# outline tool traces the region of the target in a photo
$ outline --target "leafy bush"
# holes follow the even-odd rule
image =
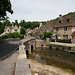
[[[42,39],[43,38],[43,34],[40,34],[40,38]]]
[[[56,46],[56,50],[59,50],[59,48],[60,47]]]
[[[46,32],[42,33],[44,34],[44,39],[49,38],[51,38],[52,32]]]
[[[24,38],[24,35],[21,34],[17,32],[13,32],[15,33],[9,33],[0,37],[0,39],[4,39],[11,38],[22,38],[20,39]]]
[[[51,42],[55,42],[55,40],[53,39],[51,39]]]
[[[72,39],[58,39],[57,42],[68,43],[72,43],[71,40]]]
[[[0,40],[3,39],[7,39],[8,37],[8,35],[2,35],[4,36],[0,36]]]
[[[51,44],[50,44],[49,47],[51,50],[53,45]]]
[[[75,51],[75,46],[71,49],[74,51]]]

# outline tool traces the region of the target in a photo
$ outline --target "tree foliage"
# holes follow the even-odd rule
[[[63,17],[75,14],[75,12],[69,12],[69,13],[62,16]],[[50,21],[54,22],[59,20],[59,17],[56,18],[51,20]]]
[[[21,29],[20,34],[26,35],[25,34],[26,32],[24,27],[21,27]]]
[[[11,13],[12,15],[13,13],[13,11],[11,7],[12,7],[10,0],[0,0],[0,20],[1,20],[7,17],[7,12]]]
[[[52,32],[44,32],[44,38],[51,38]]]
[[[40,22],[36,21],[30,22],[31,21],[26,22],[25,20],[21,20],[19,24],[20,25],[24,27],[24,28],[28,28],[33,29],[37,27],[39,27]],[[45,25],[47,23],[44,21],[42,21],[43,25]]]

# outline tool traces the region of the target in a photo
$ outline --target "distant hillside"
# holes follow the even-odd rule
[[[75,12],[69,12],[69,13],[62,16],[63,17],[75,14]],[[54,22],[59,20],[59,17],[56,18],[51,20],[50,21]]]

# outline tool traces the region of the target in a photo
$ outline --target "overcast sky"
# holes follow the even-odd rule
[[[10,21],[15,21],[17,19],[19,21],[24,19],[26,21],[45,21],[53,19],[59,16],[59,14],[63,14],[62,15],[66,14],[70,12],[74,12],[75,10],[75,0],[11,0],[12,8],[14,12],[14,14],[12,15],[8,14],[10,18]]]

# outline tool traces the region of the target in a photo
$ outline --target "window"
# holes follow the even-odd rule
[[[61,24],[61,21],[58,22]]]
[[[17,32],[17,29],[15,29],[15,32]]]
[[[67,27],[64,27],[64,31],[67,31]]]
[[[70,19],[65,20],[68,22],[70,22]]]
[[[56,31],[59,31],[59,28],[56,28]]]
[[[8,32],[10,31],[8,30],[7,30]]]
[[[68,39],[68,35],[63,35],[63,39]]]

